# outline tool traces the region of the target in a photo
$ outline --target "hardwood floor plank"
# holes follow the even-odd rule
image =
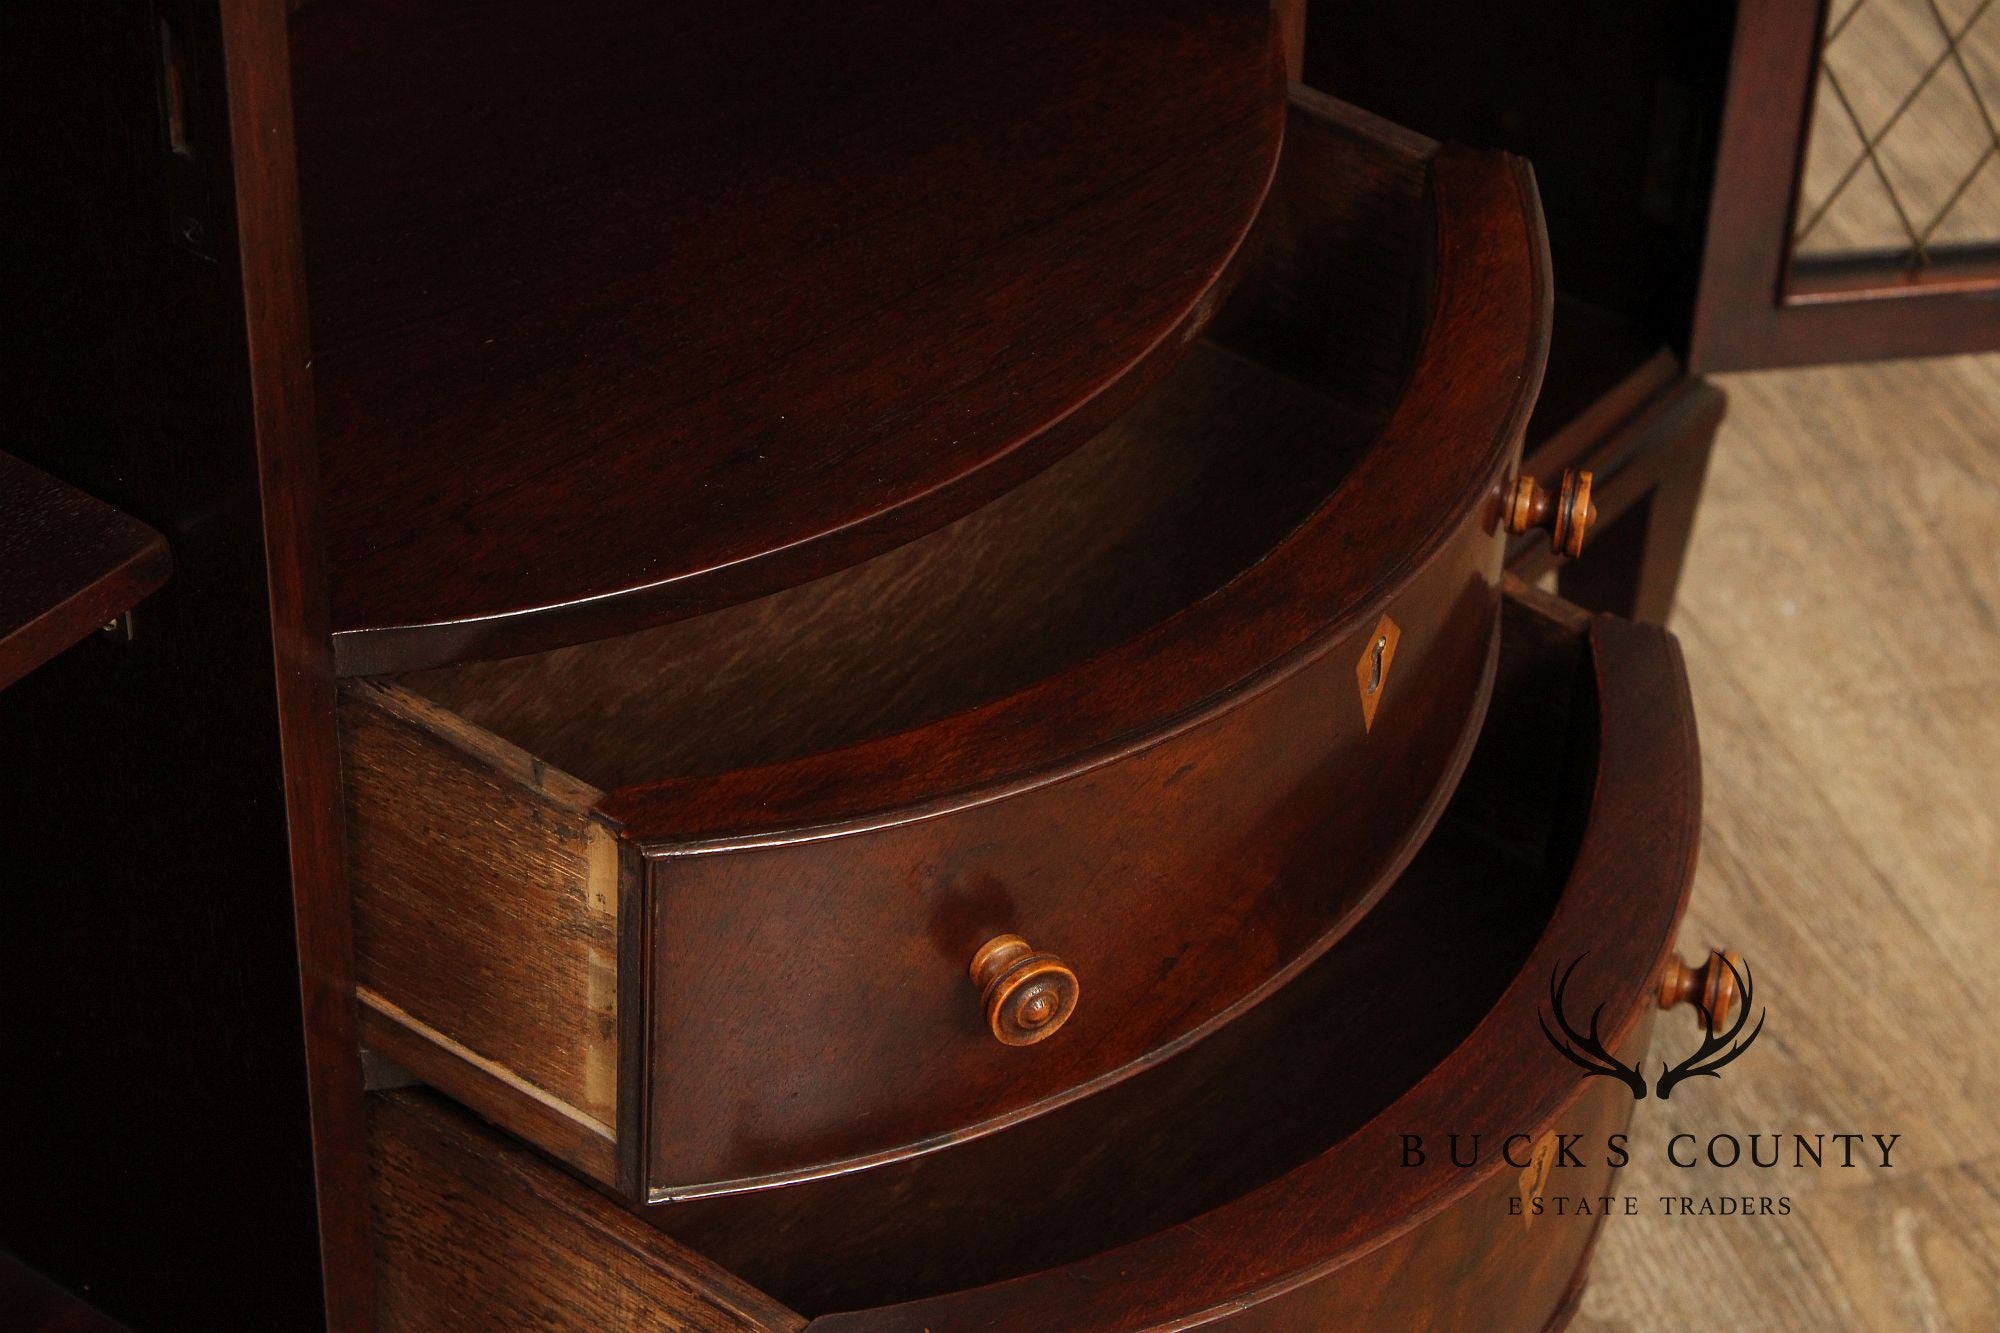
[[[1735,377],[1673,624],[1685,648],[1704,739],[1704,859],[1682,940],[1684,952],[1722,944],[1743,950],[1770,1023],[1757,1048],[1722,1075],[1641,1107],[1623,1190],[1642,1199],[1639,1215],[1609,1220],[1576,1328],[1596,1333],[1724,1324],[1739,1329],[1988,1329],[2000,1326],[2000,1155],[1994,1134],[2000,1086],[1994,1019],[2000,1008],[2000,686],[2000,358],[1963,358]],[[1900,1132],[1892,1168],[1732,1170],[1670,1167],[1661,1156],[1669,1134]],[[1784,1194],[1789,1216],[1711,1218],[1664,1215],[1657,1195]],[[1694,1032],[1679,1013],[1655,1030],[1653,1059],[1679,1059]]]

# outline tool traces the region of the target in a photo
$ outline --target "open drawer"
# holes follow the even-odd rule
[[[955,525],[823,580],[713,614],[540,655],[348,683],[341,703],[364,1039],[426,1081],[635,1200],[688,1199],[765,1188],[920,1156],[999,1130],[1131,1077],[1247,1011],[1326,950],[1387,888],[1438,816],[1479,733],[1497,649],[1503,514],[1546,344],[1549,287],[1533,184],[1517,159],[1443,148],[1303,91],[1295,95],[1281,166],[1234,299],[1160,387],[1091,444]]]
[[[1679,650],[1663,630],[1583,615],[1550,598],[1511,595],[1492,709],[1464,782],[1434,832],[1383,902],[1324,956],[1236,1022],[1119,1085],[976,1141],[839,1178],[643,1210],[674,1239],[596,1248],[533,1244],[535,1220],[512,1184],[466,1186],[463,1170],[432,1171],[425,1143],[449,1140],[458,1155],[518,1156],[494,1135],[476,1132],[420,1095],[398,1094],[390,1155],[377,1157],[385,1328],[406,1328],[434,1278],[455,1263],[452,1215],[508,1210],[538,1282],[637,1285],[728,1275],[827,1329],[1154,1329],[1223,1320],[1245,1327],[1438,1328],[1540,1327],[1574,1295],[1598,1217],[1559,1216],[1552,1197],[1602,1197],[1613,1172],[1605,1138],[1624,1129],[1636,1102],[1623,1082],[1582,1076],[1545,1039],[1552,978],[1568,973],[1565,1015],[1581,1028],[1597,1006],[1604,1048],[1629,1062],[1643,1048],[1694,865],[1699,829],[1699,761]],[[466,1319],[508,1323],[520,1294],[506,1283]],[[1479,1134],[1486,1146],[1472,1167],[1453,1166],[1447,1136]],[[541,1190],[588,1192],[524,1158]],[[1575,1164],[1548,1153],[1556,1133],[1577,1134]],[[1406,1135],[1422,1136],[1423,1161],[1405,1156]],[[411,1217],[430,1217],[437,1233],[412,1234]]]

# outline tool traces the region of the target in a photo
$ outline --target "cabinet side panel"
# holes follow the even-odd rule
[[[340,715],[356,919],[357,970],[364,1040],[435,1086],[599,1179],[612,1180],[617,1102],[619,845],[616,828],[591,810],[597,793],[403,691],[366,682],[343,687]]]

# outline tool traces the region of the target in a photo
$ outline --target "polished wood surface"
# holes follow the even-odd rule
[[[1716,1228],[1658,1215],[1611,1219],[1577,1328],[1582,1333],[1658,1333],[1700,1325],[1721,1308],[1752,1333],[1921,1327],[1976,1333],[1992,1328],[2000,1274],[2000,1159],[1993,1133],[2000,1065],[1989,1057],[2000,1000],[2000,896],[1992,892],[2000,856],[2000,633],[2000,449],[2000,358],[1987,356],[1730,376],[1731,415],[1722,428],[1673,623],[1685,650],[1703,731],[1706,791],[1703,858],[1682,946],[1735,945],[1752,963],[1768,1029],[1756,1048],[1674,1109],[1677,1131],[1901,1132],[1892,1167],[1763,1172],[1792,1197],[1789,1216]],[[1746,1172],[1635,1159],[1627,1186],[1640,1194],[1730,1194]],[[1697,1022],[1686,1009],[1660,1016],[1652,1062],[1686,1055]],[[1852,474],[1876,477],[1867,504],[1855,507]]]
[[[978,633],[1037,637],[1036,678],[918,726],[908,691],[811,676],[852,743],[761,765],[654,778],[616,702],[540,686],[614,678],[579,649],[553,674],[501,664],[353,689],[441,733],[350,764],[378,793],[356,847],[397,847],[395,864],[357,876],[407,900],[361,928],[364,963],[393,940],[420,1005],[385,986],[370,1011],[426,1015],[428,1055],[451,1050],[482,1097],[549,1088],[548,1071],[526,1078],[502,1049],[573,1050],[515,1032],[509,986],[480,986],[477,1006],[449,999],[450,973],[416,975],[428,955],[507,956],[475,976],[537,975],[543,951],[573,959],[578,933],[547,934],[562,882],[478,868],[533,862],[540,852],[491,856],[491,839],[542,839],[561,825],[494,817],[476,794],[558,779],[606,827],[645,856],[644,882],[620,884],[617,970],[592,984],[618,1002],[619,1117],[646,1126],[643,1143],[618,1130],[621,1175],[637,1172],[652,1195],[682,1197],[824,1173],[937,1148],[1054,1105],[1160,1058],[1306,965],[1379,896],[1437,814],[1477,733],[1497,630],[1501,502],[1544,355],[1548,279],[1530,181],[1516,161],[1436,147],[1313,94],[1299,95],[1271,211],[1214,348],[1189,357],[1194,381],[1246,402],[1245,382],[1295,380],[1278,398],[1300,442],[1313,401],[1344,403],[1319,421],[1371,432],[1286,454],[1204,501],[1224,512],[1286,495],[1287,524],[1264,512],[1224,527],[1139,525],[1168,542],[1060,572],[1086,587],[1110,571],[1145,590],[1186,541],[1204,573],[1164,606],[1156,589],[1136,593],[1159,617],[1109,645],[1089,609],[1119,590],[1033,612],[1039,588],[1006,592],[995,630],[985,581],[959,582],[956,604],[918,606],[912,644]],[[1001,932],[1022,934],[1084,979],[1091,999],[1033,1053],[995,1043],[965,969],[979,945]],[[572,726],[619,734],[583,747],[642,780],[616,788],[588,769],[567,780],[503,732],[486,740],[415,691],[465,700],[496,679],[510,699],[484,720],[525,715],[542,737]],[[981,522],[939,536],[947,567],[1016,565],[1005,544],[1037,538],[1050,520]],[[1397,658],[1366,725],[1353,673],[1386,613],[1399,627]],[[422,798],[403,797],[405,757],[493,763],[511,753],[494,781],[424,770]],[[1274,890],[1295,868],[1325,860],[1350,867],[1340,893],[1302,898]],[[1177,516],[1215,471],[1177,467],[1144,491]],[[578,973],[534,996],[529,1013],[577,1015]],[[788,628],[759,614],[740,673]],[[491,885],[475,912],[443,912],[463,881]],[[503,1123],[536,1136],[546,1107],[524,1106]],[[1070,476],[1112,486],[1127,472],[1085,465]],[[792,629],[811,650],[827,623],[810,616]],[[1211,406],[1194,414],[1223,449],[1222,419]],[[1430,210],[1435,230],[1381,229]],[[1135,809],[1172,836],[1135,833]],[[428,867],[408,893],[402,864]],[[1103,505],[1073,498],[1064,520]]]
[[[392,1093],[377,1118],[378,1192],[406,1224],[384,1229],[385,1302],[407,1283],[396,1270],[449,1269],[467,1228],[506,1225],[494,1251],[549,1237],[491,1282],[457,1283],[448,1320],[511,1321],[521,1290],[560,1270],[589,1309],[550,1309],[548,1327],[593,1327],[598,1292],[658,1289],[668,1310],[722,1258],[828,1328],[1152,1328],[1218,1319],[1243,1327],[1533,1327],[1572,1308],[1597,1218],[1520,1215],[1515,1206],[1546,1193],[1602,1194],[1612,1164],[1599,1152],[1575,1167],[1546,1154],[1536,1175],[1489,1151],[1472,1170],[1449,1166],[1442,1132],[1503,1125],[1540,1144],[1559,1132],[1601,1136],[1623,1127],[1635,1103],[1609,1080],[1578,1082],[1544,1042],[1533,1020],[1551,965],[1593,948],[1587,984],[1606,1002],[1608,1038],[1625,1053],[1641,1045],[1691,870],[1698,805],[1693,733],[1676,652],[1660,632],[1602,621],[1527,595],[1513,606],[1490,730],[1448,817],[1381,908],[1316,964],[1238,1023],[1125,1084],[959,1149],[821,1183],[647,1210],[692,1246],[625,1231],[614,1245],[565,1243],[581,1190],[422,1093]],[[1384,1125],[1424,1134],[1437,1150],[1411,1166]]]
[[[859,566],[768,598],[626,636],[544,653],[399,677],[397,685],[605,790],[786,760],[917,727],[1031,685],[1132,637],[1220,588],[1279,542],[1346,477],[1380,425],[1385,404],[1342,400],[1203,339],[1157,389],[1101,436],[1022,486],[956,523]]]
[[[794,1178],[940,1148],[1129,1075],[1235,1015],[1322,951],[1378,899],[1441,809],[1477,732],[1491,660],[1495,538],[1474,526],[1432,569],[1435,589],[1392,604],[1405,627],[1392,696],[1364,732],[1351,667],[1371,627],[1347,636],[1267,687],[1075,768],[945,808],[937,817],[899,811],[827,836],[810,829],[703,848],[657,847],[647,861],[651,928],[649,1182],[656,1193],[684,1197],[727,1183]],[[1016,932],[1063,959],[1084,982],[1084,999],[1059,1033],[1025,1051],[997,1043],[964,977],[967,957],[996,931]],[[1341,880],[1299,892],[1312,866],[1342,865]],[[782,985],[760,984],[772,958],[786,960]],[[813,948],[834,934],[864,947]],[[1422,706],[1426,688],[1458,706]],[[731,1001],[754,987],[758,1004]]]
[[[1404,1132],[1458,1132],[1489,1121],[1544,1129],[1576,1109],[1584,1088],[1537,1029],[1551,967],[1581,957],[1595,994],[1606,997],[1606,1044],[1630,1052],[1643,1042],[1659,975],[1692,878],[1699,824],[1700,772],[1685,678],[1673,640],[1658,630],[1602,619],[1587,624],[1588,658],[1574,703],[1582,731],[1569,755],[1594,754],[1596,771],[1563,773],[1564,759],[1548,747],[1525,754],[1513,744],[1513,730],[1548,727],[1550,694],[1577,680],[1578,631],[1566,610],[1538,611],[1532,599],[1509,612],[1515,629],[1500,686],[1534,701],[1520,712],[1497,706],[1482,754],[1513,773],[1491,786],[1477,768],[1466,784],[1471,829],[1554,873],[1560,894],[1543,929],[1525,932],[1526,955],[1470,1035],[1407,1091],[1360,1120]],[[1267,1182],[1184,1221],[1098,1253],[1005,1280],[895,1306],[821,1318],[826,1330],[985,1327],[1151,1328],[1228,1315],[1281,1299],[1266,1315],[1277,1320],[1305,1281],[1327,1284],[1314,1303],[1322,1311],[1345,1308],[1344,1326],[1409,1328],[1414,1298],[1448,1326],[1489,1326],[1498,1292],[1520,1302],[1518,1323],[1534,1326],[1560,1305],[1574,1271],[1565,1261],[1525,1283],[1506,1242],[1520,1220],[1455,1214],[1474,1188],[1504,1168],[1498,1159],[1461,1171],[1430,1155],[1420,1167],[1404,1167],[1395,1142],[1376,1132],[1339,1137],[1325,1096],[1295,1102],[1300,1123],[1324,1135],[1321,1149]],[[1257,1156],[1248,1141],[1283,1142],[1283,1081],[1268,1067],[1234,1094],[1256,1125],[1210,1122],[1203,1129],[1232,1146],[1210,1158],[1209,1171],[1245,1170]],[[1467,1229],[1475,1244],[1440,1247],[1431,1276],[1350,1264],[1375,1250],[1382,1235],[1413,1224]],[[1633,1103],[1623,1089],[1591,1088],[1595,1115],[1625,1116]],[[1282,1038],[1282,1069],[1312,1071],[1316,1045]],[[1308,976],[1271,1001],[1279,1013],[1296,997],[1309,1012],[1338,1008],[1326,996],[1307,1006]],[[1189,1051],[1188,1062],[1248,1037],[1255,1023]],[[1475,861],[1488,885],[1504,859],[1489,840]],[[1173,1182],[1186,1196],[1201,1190],[1198,1168]],[[1353,1079],[1352,1062],[1338,1060],[1319,1076]],[[1428,958],[1439,934],[1432,915],[1420,937]],[[1535,796],[1548,794],[1540,823],[1523,817]],[[1479,951],[1491,953],[1499,935],[1480,935]],[[1115,1187],[1129,1197],[1135,1189],[1128,1176]],[[1230,1083],[1211,1074],[1199,1087]],[[1551,850],[1573,845],[1573,861]]]
[[[0,452],[0,689],[126,612],[166,581],[171,562],[164,539],[149,527],[13,456]]]
[[[1004,1188],[1045,1189],[1020,1156],[1126,1106],[1108,1155],[1136,1152],[1076,1230],[1017,1209],[990,1288],[896,1293],[1011,1319],[1409,1320],[1410,1275],[1472,1268],[1439,1316],[1568,1308],[1589,1231],[1531,1253],[1460,1206],[1527,1186],[1374,1174],[1357,1131],[1374,1112],[1510,1107],[1549,1131],[1575,1104],[1486,1064],[1520,1052],[1488,1031],[1547,949],[1609,919],[1630,962],[1672,925],[1691,736],[1683,710],[1627,726],[1612,694],[1674,695],[1670,644],[1544,606],[1500,678],[1540,700],[1531,752],[1517,711],[1499,719],[1511,809],[1554,792],[1536,825],[1466,816],[1403,908],[1369,917],[1457,786],[1495,671],[1503,502],[1547,348],[1548,266],[1529,177],[1518,161],[1426,142],[1301,93],[1279,193],[1246,243],[1278,143],[1271,17],[1250,2],[1117,9],[1112,41],[1049,42],[1035,10],[864,10],[850,60],[766,10],[727,19],[812,84],[779,94],[691,42],[667,44],[704,78],[661,79],[657,43],[557,44],[526,5],[450,12],[401,2],[303,8],[296,36],[311,164],[361,163],[361,190],[308,184],[339,211],[319,349],[307,337],[283,6],[161,0],[141,23],[99,10],[29,23],[117,72],[118,89],[29,81],[85,180],[18,229],[36,279],[26,322],[55,329],[15,407],[58,438],[38,460],[189,542],[194,583],[158,594],[171,634],[124,657],[89,644],[21,683],[26,711],[0,710],[10,752],[57,776],[22,809],[25,873],[60,890],[18,905],[31,946],[5,997],[35,1032],[5,1052],[37,1085],[0,1099],[9,1140],[30,1143],[0,1233],[156,1323],[484,1325],[488,1295],[515,1321],[798,1323],[526,1152],[494,1154],[487,1130],[373,1132],[394,1198],[364,1180],[354,997],[379,1060],[440,1083],[632,1201],[800,1181],[746,1196],[765,1208],[1005,1162]],[[1297,477],[1221,495],[1222,507],[1298,501],[1189,540],[1212,558],[1112,632],[1076,617],[1042,663],[854,707],[839,740],[709,769],[604,745],[639,776],[579,776],[399,681],[352,684],[355,855],[342,843],[332,643],[353,587],[369,610],[345,650],[354,670],[532,650],[758,598],[926,535],[1052,462],[1195,361],[1241,399],[1285,379],[1285,430],[1360,426]],[[1519,877],[1457,923],[1468,964],[1417,1015],[1418,1048],[1363,1071],[1391,996],[1423,996],[1410,951],[1522,841]],[[1047,227],[976,194],[1002,175],[933,95],[1060,110],[995,150],[1070,209]],[[754,304],[724,258],[798,255],[740,219],[831,230],[831,249],[875,253],[886,233],[803,196],[887,218],[898,293],[835,266],[752,264],[780,305]],[[665,103],[708,96],[719,137],[668,136],[660,181],[576,146],[660,147],[656,123],[599,104],[622,85]],[[1092,996],[1074,1020],[966,955],[1015,928]],[[659,214],[715,209],[710,248],[668,249],[657,289],[577,254],[649,253]],[[802,109],[817,157],[776,152],[788,198],[741,210],[710,159],[797,142]],[[342,72],[351,57],[418,101],[420,134],[349,135],[397,108]],[[1086,272],[958,266],[976,226],[994,227],[982,258],[1032,259],[1056,232]],[[767,463],[797,440],[829,484],[768,504]],[[334,604],[321,558],[315,423],[336,471]],[[471,184],[425,245],[396,190]],[[860,1236],[849,1211],[787,1235],[822,1264]],[[1300,1061],[1279,1028],[1305,1013],[1353,1036]],[[883,102],[905,99],[893,179],[843,168],[880,159]],[[991,36],[1004,91],[960,69],[966,23]],[[343,869],[370,875],[357,989]],[[375,1200],[377,1239],[401,1237],[371,1300],[364,1215]],[[194,1309],[184,1274],[227,1265],[243,1280]],[[1164,81],[1184,96],[1088,105],[1063,87],[1151,92]],[[934,1234],[951,1198],[919,1191],[900,1222]],[[639,415],[683,415],[674,472]],[[190,727],[228,761],[222,777],[187,767]],[[1033,1051],[991,1041],[994,1019],[1052,1034]],[[1621,1006],[1661,984],[1639,966],[1609,976]],[[1309,1219],[1356,1182],[1373,1213]],[[61,331],[70,299],[98,312],[96,342]],[[1373,978],[1374,1031],[1336,1002]],[[626,7],[613,37],[662,33],[657,14]],[[147,1114],[106,1121],[122,1084],[145,1089]],[[1128,1192],[1134,1159],[1189,1165]],[[498,468],[469,467],[449,443],[477,437]],[[78,403],[83,367],[118,387]],[[1359,921],[1341,968],[1312,971]],[[1633,823],[1633,767],[1655,799]],[[663,570],[659,540],[695,548]]]
[[[1307,89],[1296,95],[1274,215],[1233,310],[1222,315],[1221,340],[1330,392],[1357,395],[1394,365],[1402,368],[1391,412],[1349,473],[1287,535],[1216,595],[1202,598],[1115,647],[999,699],[907,734],[732,773],[638,784],[613,792],[603,808],[636,836],[719,842],[784,827],[808,828],[1009,781],[1119,741],[1242,685],[1275,661],[1316,650],[1331,632],[1372,627],[1381,602],[1403,590],[1384,581],[1384,571],[1401,566],[1406,582],[1465,534],[1467,521],[1497,525],[1497,483],[1512,467],[1547,351],[1548,269],[1531,174],[1517,159],[1428,144]],[[1408,284],[1419,275],[1381,252],[1417,238],[1372,230],[1385,217],[1410,216],[1380,198],[1427,202],[1430,252],[1415,256],[1429,270],[1417,300]],[[1317,229],[1315,203],[1328,194],[1355,200]],[[1358,236],[1360,257],[1327,258]],[[1345,282],[1380,284],[1373,302]],[[1414,310],[1429,316],[1417,329],[1406,326]]]
[[[1030,1122],[934,1155],[802,1186],[652,1209],[655,1222],[810,1310],[849,1309],[964,1288],[1069,1262],[1193,1217],[1307,1161],[1372,1119],[1460,1044],[1520,970],[1557,899],[1589,793],[1591,766],[1570,767],[1566,754],[1594,704],[1578,692],[1580,636],[1588,622],[1513,615],[1482,743],[1447,815],[1392,891],[1319,962],[1221,1031],[1140,1075]],[[1300,870],[1309,883],[1336,873],[1323,863]],[[773,1247],[772,1235],[794,1236],[796,1244]]]
[[[432,1094],[412,1090],[373,1098],[369,1157],[378,1272],[379,1326],[387,1333],[485,1333],[491,1329],[756,1331],[778,1333],[803,1327],[803,1319],[701,1257],[677,1245],[520,1147],[505,1142]]]
[[[18,167],[0,221],[9,258],[0,400],[9,424],[6,449],[168,536],[176,573],[143,605],[132,642],[85,641],[0,693],[0,750],[16,774],[0,833],[8,892],[2,896],[0,1139],[7,1144],[0,1245],[134,1327],[368,1327],[373,1306],[338,777],[297,238],[281,6],[248,1],[140,6],[87,2],[7,6],[0,23],[9,76],[0,81]],[[174,153],[162,126],[163,33],[178,54],[184,155]]]
[[[639,3],[432,5],[376,1],[306,6],[293,21],[299,134],[338,656],[346,673],[375,673],[601,637],[771,593],[905,542],[1023,481],[1126,410],[1214,312],[1269,182],[1282,136],[1284,75],[1274,17],[1259,0],[1122,1],[1080,13],[1061,3],[651,7]]]
[[[365,1172],[356,1020],[353,921],[348,882],[328,587],[327,497],[315,445],[313,355],[308,335],[290,82],[283,14],[261,0],[232,0],[223,10],[221,53],[226,80],[234,225],[240,250],[238,285],[248,383],[240,387],[254,439],[281,763],[282,799],[314,1168],[314,1197],[327,1324],[363,1332],[372,1326],[366,1222],[359,1195]]]
[[[1567,1327],[1585,1287],[1601,1221],[1549,1212],[1529,1218],[1535,1200],[1553,1209],[1551,1195],[1600,1201],[1617,1190],[1619,1175],[1603,1152],[1584,1149],[1577,1162],[1549,1171],[1540,1190],[1525,1184],[1530,1175],[1504,1160],[1440,1213],[1317,1280],[1308,1280],[1214,1322],[1234,1333],[1295,1333],[1299,1330],[1424,1330],[1428,1333],[1494,1333],[1494,1329],[1557,1332]],[[1542,1128],[1526,1132],[1545,1161],[1559,1158],[1554,1143],[1563,1135],[1585,1145],[1602,1145],[1610,1135],[1628,1132],[1635,1118],[1634,1102],[1616,1082],[1602,1080],[1579,1087],[1573,1100]],[[1642,1016],[1627,1042],[1637,1048],[1652,1024]]]

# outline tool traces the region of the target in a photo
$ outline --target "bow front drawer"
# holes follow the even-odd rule
[[[704,1300],[692,1327],[736,1327],[727,1314],[755,1309],[756,1326],[836,1331],[1235,1328],[1447,1329],[1538,1328],[1558,1323],[1577,1287],[1618,1159],[1612,1141],[1674,1076],[1642,1057],[1654,1022],[1671,1024],[1682,1069],[1745,1032],[1762,1010],[1733,954],[1672,954],[1700,831],[1699,758],[1680,657],[1668,635],[1523,593],[1509,598],[1492,705],[1475,754],[1444,816],[1380,905],[1333,947],[1243,1017],[1115,1086],[980,1138],[869,1169],[752,1192],[654,1205],[607,1221],[619,1244],[571,1244],[577,1217],[603,1201],[418,1094],[400,1094],[378,1112],[377,1207],[397,1239],[382,1249],[383,1327],[429,1327],[438,1291],[500,1243],[519,1255],[473,1303],[451,1307],[473,1327],[516,1323],[552,1280],[592,1293],[638,1291],[662,1309]],[[1633,1126],[1629,1152],[1658,1151],[1664,1128]],[[506,1236],[469,1249],[494,1214],[511,1220]],[[1605,1075],[1585,1078],[1560,1045]]]
[[[1479,733],[1497,655],[1500,562],[1513,509],[1521,431],[1538,382],[1547,330],[1548,276],[1532,184],[1517,160],[1438,147],[1311,94],[1297,95],[1281,167],[1233,299],[1160,387],[1091,444],[959,523],[829,577],[723,611],[539,655],[347,683],[342,702],[363,1021],[368,1042],[427,1081],[635,1199],[684,1199],[780,1185],[925,1154],[998,1130],[1135,1075],[1248,1010],[1332,945],[1384,892],[1438,816]]]

